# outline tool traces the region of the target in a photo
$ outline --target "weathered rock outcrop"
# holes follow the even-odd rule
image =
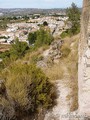
[[[79,61],[78,72],[78,76],[79,92],[79,113],[84,116],[90,117],[90,0],[84,0],[83,3],[83,8],[81,24],[81,37],[79,45]]]
[[[38,61],[37,64],[38,67],[43,68],[50,66],[50,63],[58,63],[60,59],[62,56],[61,48],[63,43],[63,40],[55,40],[55,41],[51,43],[53,44],[51,44],[49,49],[45,50],[42,55],[43,59],[42,57],[42,60]]]

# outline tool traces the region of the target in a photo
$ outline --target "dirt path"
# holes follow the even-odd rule
[[[67,116],[66,116],[69,112],[70,114],[70,102],[67,98],[68,94],[69,96],[71,92],[71,89],[67,87],[66,86],[66,81],[64,80],[57,80],[56,83],[58,95],[57,101],[57,105],[53,108],[53,110],[47,113],[44,120],[69,120]]]
[[[73,56],[77,54],[77,50],[78,40],[75,39],[79,39],[79,35],[78,35],[76,36],[75,37],[70,39],[69,37],[67,40],[68,44],[71,49],[71,51],[70,55],[72,55],[72,57],[69,56],[70,58],[71,61],[72,59],[71,63],[68,64],[67,60],[68,58],[65,59],[65,62],[64,60],[60,61],[61,63],[61,67],[62,65],[64,73],[63,77],[64,75],[63,79],[59,80],[56,80],[55,83],[57,90],[58,97],[56,101],[57,101],[57,105],[50,111],[48,111],[46,115],[44,120],[80,120],[76,118],[71,116],[73,115],[71,114],[75,113],[74,117],[76,114],[76,111],[74,110],[77,110],[78,103],[77,98],[78,97],[77,92],[78,87],[77,84],[77,80],[76,75],[77,77],[76,73],[77,74],[75,70],[76,70],[76,64],[77,60],[72,58],[75,57]],[[70,68],[71,71],[70,72],[68,68]]]
[[[56,86],[57,90],[58,97],[56,101],[57,101],[57,105],[53,108],[54,109],[48,112],[47,113],[44,120],[69,120],[69,119],[66,115],[70,113],[70,108],[71,100],[68,100],[67,97],[71,94],[72,90],[67,84],[69,77],[69,75],[66,67],[64,67],[64,72],[65,70],[64,74],[65,72],[64,77],[64,79],[55,81]],[[65,66],[64,64],[63,66]]]

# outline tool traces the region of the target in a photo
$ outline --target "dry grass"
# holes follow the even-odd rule
[[[35,56],[36,57],[41,56],[41,55],[43,52],[44,51],[49,48],[47,47],[49,46],[45,46],[41,47],[34,51],[30,52],[27,53],[23,59],[24,61],[28,61],[31,62]]]
[[[49,79],[53,81],[58,80],[63,80],[65,78],[66,81],[67,79],[66,83],[66,87],[70,88],[72,90],[70,94],[67,96],[67,100],[72,100],[71,106],[70,107],[71,111],[73,111],[77,109],[78,109],[78,77],[77,79],[78,71],[78,47],[79,35],[71,38],[68,38],[64,40],[64,45],[63,43],[62,49],[61,49],[64,54],[65,55],[61,58],[59,63],[57,64],[55,64],[49,68],[45,70],[45,74],[49,77]]]
[[[5,69],[2,74],[2,76],[5,80],[6,77],[6,80],[5,85],[8,90],[8,91],[9,97],[10,95],[13,99],[17,100],[18,103],[22,105],[27,105],[28,101],[27,95],[28,97],[27,92],[27,87],[26,86],[31,83],[30,76],[26,74],[24,67],[21,63],[17,63],[13,64],[10,68],[11,69]],[[5,79],[4,77],[5,75]]]
[[[6,52],[4,51],[10,50],[11,46],[11,45],[4,44],[0,44],[0,52]]]
[[[65,78],[66,73],[67,74],[69,75],[69,79],[72,79],[77,81],[77,75],[78,67],[77,69],[78,64],[77,66],[78,60],[78,43],[79,35],[77,35],[71,38],[65,38],[64,43],[61,49],[62,53],[63,53],[63,57],[60,59],[59,63],[55,64],[54,64],[50,67],[46,69],[44,69],[45,73],[49,78],[51,80],[55,80],[53,81],[58,80]],[[76,85],[77,87],[77,82]],[[74,45],[71,45],[72,44]]]
[[[58,80],[59,80],[63,78],[64,73],[63,66],[60,64],[54,64],[54,65],[44,70],[44,71],[48,78],[52,81],[55,80],[53,81]]]
[[[66,62],[69,75],[69,82],[67,82],[67,86],[72,89],[72,91],[70,95],[68,96],[67,97],[68,100],[72,99],[71,110],[72,111],[74,111],[78,109],[78,46],[79,36],[75,36],[75,38],[73,38],[70,45],[71,49],[71,52],[67,58]]]

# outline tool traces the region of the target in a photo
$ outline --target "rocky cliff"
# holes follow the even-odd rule
[[[81,21],[81,38],[79,44],[79,61],[78,72],[78,76],[79,92],[79,111],[81,115],[85,116],[90,117],[90,0],[84,0],[83,3],[83,9]]]

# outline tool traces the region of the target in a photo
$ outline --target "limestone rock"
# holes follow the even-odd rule
[[[63,41],[61,40],[57,40],[53,42],[52,43],[50,47],[51,48],[45,51],[44,51],[43,55],[45,60],[46,58],[47,60],[47,61],[51,59],[53,62],[56,61],[58,62],[59,60],[62,56],[62,54],[60,50],[63,43]]]
[[[37,67],[43,68],[47,67],[47,64],[43,61],[38,61],[37,63]]]

